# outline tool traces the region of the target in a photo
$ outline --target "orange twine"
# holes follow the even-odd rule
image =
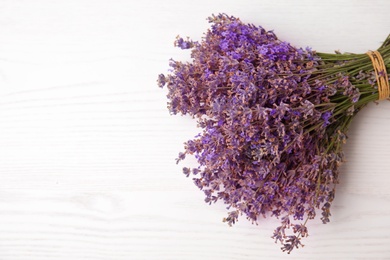
[[[381,55],[378,51],[368,51],[366,54],[369,56],[372,62],[375,73],[378,86],[378,90],[379,96],[378,100],[383,100],[389,98],[390,94],[390,90],[389,81],[386,69],[385,64]]]

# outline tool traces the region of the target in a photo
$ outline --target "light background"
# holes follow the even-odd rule
[[[182,165],[175,165],[175,159],[184,142],[198,133],[195,122],[188,117],[170,116],[166,107],[166,91],[156,87],[157,74],[167,72],[169,59],[189,60],[189,52],[173,48],[173,41],[178,34],[200,40],[209,25],[205,18],[214,13],[225,12],[239,17],[245,22],[253,23],[274,31],[282,39],[303,47],[310,46],[321,52],[345,51],[362,52],[377,48],[390,32],[390,1],[308,1],[266,1],[262,0],[226,1],[70,0],[0,0],[0,260],[94,259],[131,260],[145,259],[188,260],[193,259],[218,260],[275,259],[390,259],[390,176],[389,171],[390,149],[390,102],[373,103],[360,113],[353,123],[345,150],[348,162],[343,166],[341,180],[332,210],[332,219],[328,225],[321,225],[319,219],[309,222],[309,237],[303,241],[306,246],[287,256],[270,237],[279,221],[267,218],[256,227],[243,218],[232,228],[221,222],[226,212],[224,204],[210,206],[203,202],[203,194],[181,172]]]

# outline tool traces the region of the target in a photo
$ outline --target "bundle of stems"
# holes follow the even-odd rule
[[[339,166],[344,160],[342,148],[347,138],[347,131],[355,115],[369,103],[388,98],[388,76],[386,71],[390,71],[390,35],[377,51],[362,54],[344,53],[327,54],[294,47],[289,43],[278,39],[274,33],[259,26],[243,23],[240,19],[224,14],[210,16],[209,21],[212,25],[199,43],[178,36],[174,45],[183,49],[191,49],[192,62],[170,61],[171,72],[167,75],[159,74],[158,85],[168,89],[168,108],[172,114],[189,115],[196,119],[202,131],[192,139],[185,143],[184,151],[179,153],[178,162],[190,154],[196,158],[198,165],[183,168],[183,172],[187,177],[192,175],[195,185],[205,193],[207,203],[222,201],[227,204],[228,214],[223,220],[232,226],[241,214],[258,224],[262,217],[272,216],[280,219],[281,225],[276,228],[272,237],[282,244],[282,250],[289,253],[301,245],[301,238],[308,236],[307,221],[315,218],[320,208],[322,223],[330,221],[330,207],[335,195],[335,188],[339,181]]]

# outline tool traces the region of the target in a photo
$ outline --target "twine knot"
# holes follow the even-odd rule
[[[378,100],[383,100],[389,98],[390,94],[390,90],[389,81],[386,69],[385,64],[381,55],[378,51],[368,51],[366,54],[369,56],[372,62],[375,73],[378,86],[378,90],[379,96]]]

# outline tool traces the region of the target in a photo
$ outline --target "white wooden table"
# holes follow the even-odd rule
[[[182,165],[176,166],[175,159],[184,142],[198,133],[195,122],[189,118],[169,115],[166,105],[165,91],[156,86],[157,74],[167,72],[169,59],[187,60],[190,53],[172,47],[177,34],[199,40],[209,25],[204,19],[213,13],[225,12],[274,31],[281,38],[297,46],[310,46],[321,52],[345,51],[362,52],[377,48],[390,31],[390,1],[304,1],[252,0],[240,1],[76,0],[59,1],[41,0],[1,0],[0,8],[0,260],[95,259],[129,260],[148,259],[184,260],[197,259],[223,260],[270,259],[390,259],[390,102],[372,104],[362,111],[353,123],[345,150],[348,162],[343,166],[341,180],[332,210],[332,219],[328,225],[322,225],[318,219],[309,223],[310,236],[304,242],[305,248],[294,251],[288,257],[270,237],[278,221],[266,218],[259,226],[250,225],[244,217],[232,228],[221,222],[226,213],[225,206],[220,204],[210,206],[203,202],[203,194],[181,172]]]

